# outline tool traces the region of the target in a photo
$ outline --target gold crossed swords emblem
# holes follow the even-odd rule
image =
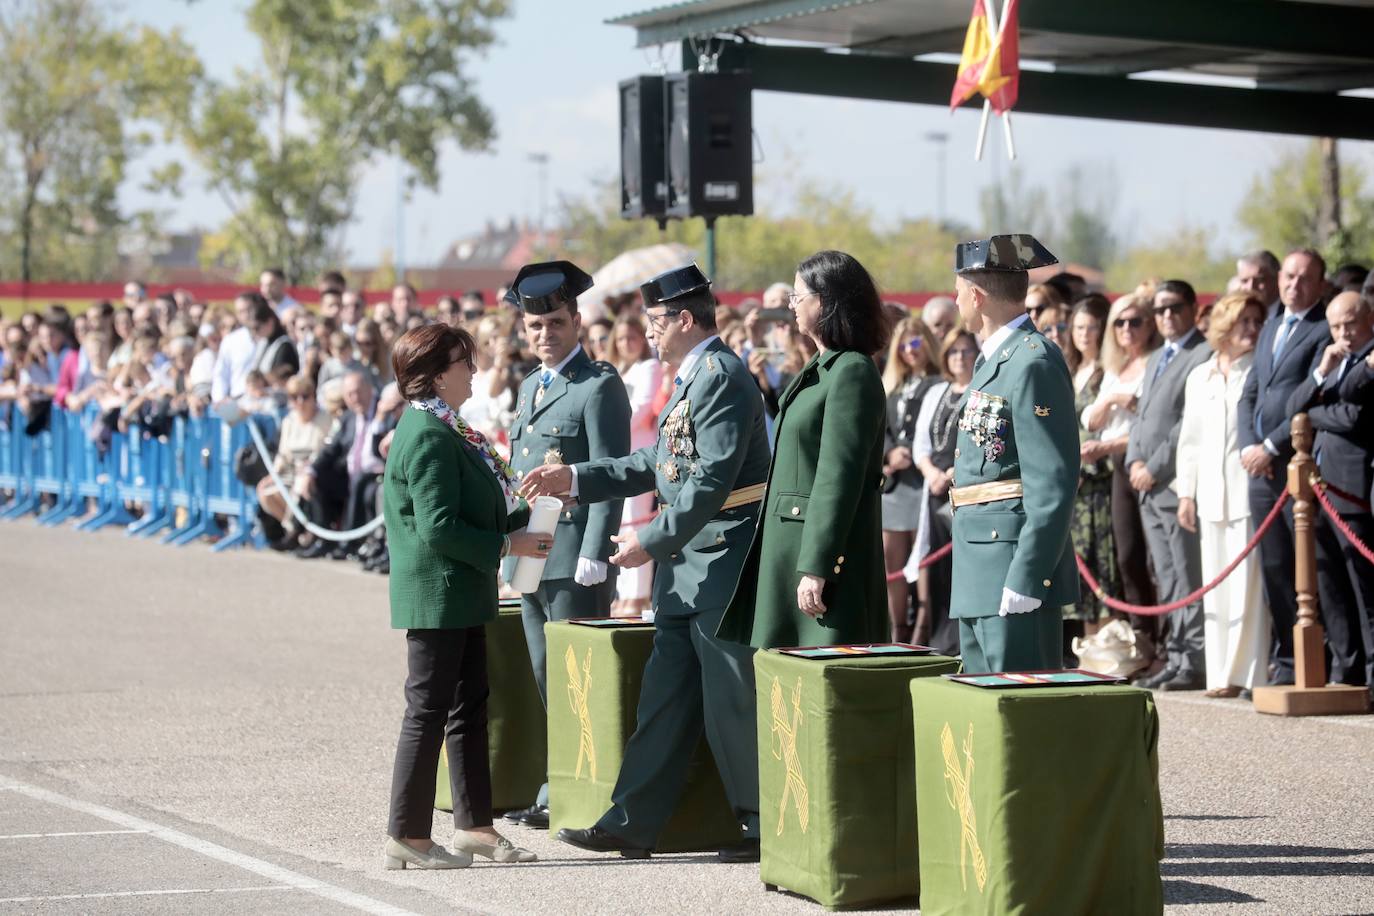
[[[591,665],[592,647],[587,648],[580,677],[575,650],[572,646],[568,646],[565,656],[568,679],[568,698],[573,714],[579,719],[579,741],[575,777],[581,779],[584,762],[587,766],[590,779],[596,780],[596,756],[588,700],[592,678]]]
[[[965,764],[961,770],[951,729],[947,722],[943,727],[940,737],[941,747],[945,764],[944,776],[947,800],[958,814],[961,824],[960,853],[960,875],[962,888],[967,891],[966,863],[971,859],[974,875],[980,892],[984,889],[987,879],[987,866],[977,835],[975,812],[971,791],[974,768],[973,747],[973,725],[970,721],[967,736],[963,745]]]
[[[785,775],[784,787],[780,803],[776,833],[780,836],[784,833],[787,807],[790,798],[796,811],[798,824],[803,833],[807,831],[809,823],[809,794],[797,750],[798,730],[803,717],[800,705],[802,684],[799,676],[792,692],[792,716],[790,721],[779,678],[774,676],[771,694],[771,707],[773,722],[771,729],[771,751],[776,760],[784,761]]]

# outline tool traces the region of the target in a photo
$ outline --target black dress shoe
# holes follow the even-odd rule
[[[370,571],[383,575],[389,575],[391,570],[389,554],[383,554],[372,562]]]
[[[324,556],[331,551],[332,545],[321,539],[317,539],[307,546],[299,549],[294,553],[297,557],[305,559],[316,559]]]
[[[597,826],[584,829],[560,829],[556,835],[559,840],[582,849],[595,852],[619,852],[622,857],[632,859],[646,859],[650,857],[650,850],[635,846]]]
[[[549,808],[546,806],[541,806],[535,805],[526,811],[519,821],[521,825],[536,829],[547,830],[549,827]]]
[[[760,841],[757,837],[743,840],[739,845],[719,850],[718,857],[722,862],[731,863],[756,863],[760,861]]]
[[[1178,670],[1166,667],[1155,674],[1145,678],[1137,682],[1136,686],[1148,689],[1157,689],[1163,684],[1174,679],[1178,676]]]
[[[1156,686],[1161,691],[1185,691],[1202,690],[1205,686],[1205,680],[1201,675],[1194,673],[1181,673],[1172,678]]]
[[[523,809],[515,809],[508,811],[503,814],[503,818],[508,821],[514,823],[519,823],[528,814],[537,812],[541,806],[535,804]]]

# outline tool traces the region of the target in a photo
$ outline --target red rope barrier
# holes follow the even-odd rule
[[[1147,606],[1132,605],[1106,595],[1080,555],[1075,555],[1080,575],[1096,597],[1108,607],[1118,611],[1145,616],[1160,616],[1181,608],[1196,601],[1215,588],[1231,574],[1235,569],[1255,548],[1268,530],[1275,522],[1289,498],[1289,492],[1285,489],[1263,522],[1257,529],[1240,554],[1210,582],[1181,599],[1165,605]]]
[[[1350,544],[1370,563],[1374,563],[1374,553],[1369,546],[1360,541],[1353,531],[1335,508],[1329,501],[1324,491],[1329,485],[1317,480],[1312,488],[1317,501],[1334,525],[1345,537]]]
[[[918,568],[924,569],[935,564],[951,553],[953,546],[953,542],[949,542],[936,550],[930,553],[920,561]],[[904,577],[904,570],[900,569],[890,574],[886,577],[886,582],[892,582],[900,580]]]

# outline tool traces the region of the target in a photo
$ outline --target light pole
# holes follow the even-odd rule
[[[936,146],[937,183],[936,188],[936,214],[937,224],[942,227],[945,222],[946,164],[946,148],[949,134],[941,131],[926,132],[925,139]]]
[[[547,178],[549,154],[542,152],[531,152],[526,155],[528,160],[536,165],[538,172],[539,195],[538,204],[538,230],[541,236],[544,234],[545,228],[547,193]]]

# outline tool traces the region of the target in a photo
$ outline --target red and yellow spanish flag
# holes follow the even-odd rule
[[[989,100],[994,111],[1002,115],[1012,108],[1016,102],[1019,79],[1019,29],[1018,0],[1008,0],[1004,9],[1005,19],[995,36],[983,0],[975,0],[972,16],[966,34],[950,104],[951,111],[976,94],[980,94]]]

